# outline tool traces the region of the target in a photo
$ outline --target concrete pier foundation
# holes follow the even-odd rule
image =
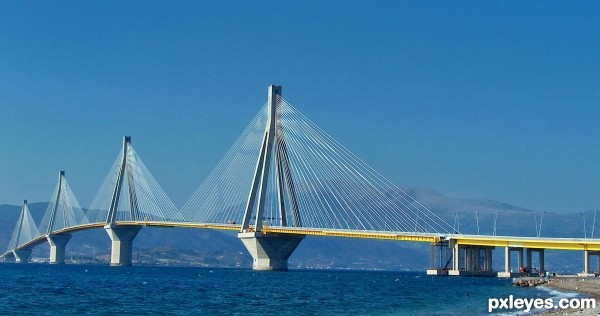
[[[12,251],[14,255],[16,264],[17,263],[27,263],[32,252],[32,249],[21,249],[17,250],[14,250]]]
[[[111,266],[128,266],[132,264],[132,244],[134,239],[142,227],[140,226],[121,226],[107,225],[104,227],[112,241],[111,256]]]
[[[303,239],[305,236],[275,235],[264,235],[259,232],[246,232],[244,233],[239,233],[238,237],[243,243],[250,253],[253,258],[253,270],[262,271],[288,271],[288,259]]]
[[[58,234],[56,235],[48,235],[47,240],[50,245],[50,249],[49,262],[51,264],[65,264],[65,251],[66,245],[71,238],[71,234]]]

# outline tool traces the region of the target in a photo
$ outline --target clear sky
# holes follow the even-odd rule
[[[119,151],[123,135],[131,135],[134,147],[177,207],[185,203],[265,102],[268,84],[283,85],[283,98],[397,185],[428,187],[454,197],[497,200],[537,210],[578,211],[600,208],[600,2],[594,1],[92,1],[0,1],[0,204],[18,204],[24,199],[47,202],[62,168],[83,207],[89,206]]]

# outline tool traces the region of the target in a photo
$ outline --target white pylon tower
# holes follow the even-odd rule
[[[131,173],[127,171],[127,157],[131,140],[131,136],[125,136],[123,140],[123,155],[119,166],[119,170],[111,199],[111,202],[106,221],[105,229],[112,241],[111,256],[111,266],[117,266],[132,265],[132,244],[134,239],[142,227],[140,226],[117,226],[117,215],[120,198],[125,175],[128,174],[128,190],[130,214],[132,221],[139,220],[138,215],[138,209],[135,188]]]
[[[274,163],[276,175],[276,186],[278,203],[278,213],[281,218],[280,222],[282,226],[287,226],[286,199],[289,203],[294,226],[301,226],[295,189],[286,149],[285,140],[282,133],[278,110],[281,100],[281,86],[270,85],[268,89],[268,117],[262,144],[246,206],[240,232],[238,236],[249,251],[253,258],[253,270],[287,270],[287,260],[305,236],[285,236],[263,235],[263,216],[269,178],[270,163]],[[254,228],[250,225],[254,213]]]
[[[128,190],[130,215],[130,219],[134,221],[139,220],[138,215],[138,208],[135,188],[134,185],[133,176],[131,172],[127,172],[129,148],[131,144],[131,136],[125,136],[123,139],[123,155],[119,167],[117,178],[113,191],[110,207],[106,221],[106,225],[114,224],[117,220],[118,204],[119,206],[121,193],[125,175],[128,175]]]
[[[15,258],[15,262],[20,263],[26,263],[31,255],[32,248],[19,248],[19,246],[33,240],[39,233],[29,210],[27,200],[24,200],[19,218],[11,239],[8,250],[12,252]]]
[[[294,226],[301,226],[301,220],[299,214],[295,188],[289,162],[286,145],[279,118],[278,109],[281,103],[281,86],[270,85],[268,89],[268,117],[260,153],[255,170],[252,185],[248,198],[241,228],[242,232],[248,231],[254,210],[255,218],[254,227],[254,231],[258,232],[262,231],[263,221],[263,216],[269,176],[270,164],[274,162],[276,174],[278,207],[278,212],[281,219],[281,226],[287,226],[286,198],[288,199]]]
[[[63,184],[63,180],[65,175],[65,171],[59,171],[58,186],[58,194],[56,194],[56,197],[54,201],[52,201],[52,208],[49,221],[46,232],[42,232],[47,235],[51,234],[53,229],[56,217],[56,213],[60,202],[61,192]]]
[[[50,246],[49,262],[52,264],[64,264],[65,260],[65,251],[66,245],[71,238],[71,234],[52,234],[52,233],[56,218],[56,212],[57,212],[63,190],[64,179],[65,175],[65,171],[60,171],[59,174],[58,185],[58,189],[55,200],[53,204],[49,221],[46,233],[45,231],[47,240]],[[63,213],[63,220],[66,220],[66,217]]]

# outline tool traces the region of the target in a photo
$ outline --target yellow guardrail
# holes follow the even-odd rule
[[[517,247],[537,249],[578,250],[600,251],[600,239],[552,238],[501,236],[471,235],[424,233],[403,233],[379,231],[348,230],[338,229],[324,229],[297,227],[291,227],[271,226],[265,223],[260,231],[264,234],[279,234],[313,236],[321,236],[355,238],[391,240],[434,243],[446,240],[453,240],[460,245],[470,245],[500,247]],[[241,231],[241,225],[232,223],[228,224],[181,222],[157,221],[149,221],[145,219],[141,221],[122,221],[112,224],[118,226],[177,227],[237,231]],[[105,227],[106,223],[89,223],[65,228],[52,232],[52,234],[65,234],[88,229]],[[47,236],[40,236],[18,247],[18,249],[32,247],[44,242]],[[250,232],[255,231],[254,227],[250,227],[245,231]]]
[[[432,234],[398,234],[387,232],[376,232],[345,230],[329,230],[305,228],[293,228],[275,227],[269,226],[262,229],[263,234],[286,234],[303,235],[322,236],[337,237],[356,238],[371,239],[394,240],[421,242],[427,242],[431,243],[440,241],[443,237]]]
[[[483,236],[469,235],[465,236],[457,235],[448,236],[447,238],[455,240],[457,244],[462,245],[493,246],[491,247],[517,247],[537,249],[571,250],[579,250],[600,251],[600,240],[596,239],[555,238],[518,237],[510,236]]]

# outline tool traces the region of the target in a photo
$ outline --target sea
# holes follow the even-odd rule
[[[511,280],[494,278],[458,277],[440,277],[426,276],[424,272],[358,271],[328,271],[294,270],[286,272],[256,272],[249,269],[232,269],[150,266],[113,267],[102,265],[62,265],[1,263],[0,268],[0,315],[240,315],[484,315],[488,315],[488,298],[506,298],[510,295],[523,298],[549,298],[576,297],[575,293],[566,293],[540,288],[520,288],[511,286]],[[503,310],[492,314],[515,315],[512,311]]]

